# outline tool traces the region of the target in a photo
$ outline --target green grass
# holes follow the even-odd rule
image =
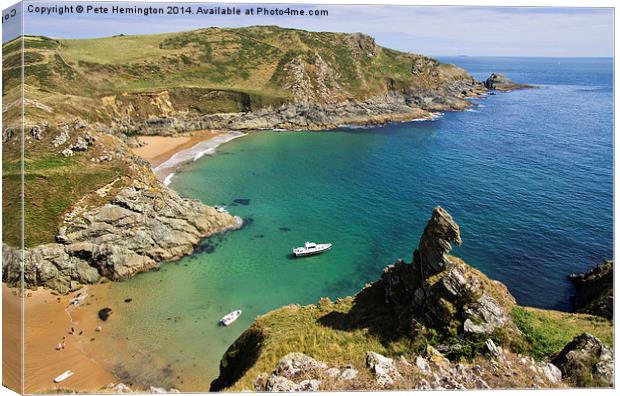
[[[538,359],[545,359],[557,353],[576,336],[582,333],[587,332],[599,338],[608,345],[613,346],[613,323],[607,319],[585,314],[570,313],[526,307],[515,307],[512,311],[513,320],[517,326],[523,333],[531,348],[529,354]]]
[[[160,43],[169,37],[173,37],[176,34],[156,34],[152,35],[143,35],[117,36],[105,38],[89,39],[68,39],[60,40],[60,52],[62,56],[76,63],[81,61],[86,62],[93,63],[117,65],[124,65],[128,63],[137,62],[148,60],[170,53],[170,51],[165,49],[160,48]]]
[[[359,368],[365,367],[365,356],[367,351],[374,351],[389,357],[409,356],[422,353],[427,345],[452,344],[458,343],[462,347],[459,352],[450,356],[450,360],[472,359],[480,352],[488,336],[471,337],[466,340],[430,329],[413,334],[405,319],[399,319],[399,311],[395,311],[384,303],[383,287],[380,282],[360,292],[355,298],[341,299],[335,302],[323,300],[317,305],[284,307],[257,318],[253,325],[232,345],[222,359],[222,374],[235,382],[226,390],[237,391],[252,389],[252,383],[260,373],[272,371],[282,357],[291,352],[301,352],[332,366],[351,364]],[[543,361],[558,352],[579,333],[588,332],[600,338],[608,345],[612,345],[613,331],[612,323],[604,319],[588,315],[567,313],[515,306],[511,315],[524,336],[517,335],[513,330],[501,334],[495,333],[490,336],[502,345],[508,345],[513,352],[529,355]]]
[[[56,156],[50,156],[35,160],[26,161],[25,167],[26,171],[24,178],[24,209],[25,247],[32,247],[41,244],[54,242],[54,238],[62,222],[63,217],[79,199],[110,182],[122,173],[120,167],[86,164],[79,158],[67,158]],[[21,189],[21,178],[19,161],[3,163],[3,240],[11,246],[20,246],[21,224],[20,193]]]
[[[355,299],[351,298],[341,299],[335,302],[324,300],[318,304],[303,307],[295,306],[284,307],[259,317],[249,331],[255,335],[245,340],[241,340],[241,344],[233,345],[229,351],[253,350],[252,342],[261,341],[256,361],[244,372],[236,367],[240,378],[230,390],[252,389],[252,382],[261,372],[271,372],[281,357],[290,352],[301,352],[332,365],[352,364],[364,368],[366,352],[372,351],[389,356],[396,356],[420,349],[417,341],[402,335],[398,328],[395,315],[383,302],[383,288],[373,287],[364,291]]]

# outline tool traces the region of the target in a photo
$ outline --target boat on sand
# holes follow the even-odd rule
[[[70,370],[67,370],[55,378],[53,379],[54,383],[59,383],[65,380],[74,375],[74,372]]]
[[[297,257],[308,256],[322,253],[331,249],[332,245],[331,243],[322,244],[318,244],[313,242],[305,242],[304,246],[302,247],[293,248],[293,254]]]
[[[242,313],[242,311],[241,310],[237,310],[227,314],[227,315],[220,319],[219,323],[222,325],[227,326],[229,325],[238,319]]]

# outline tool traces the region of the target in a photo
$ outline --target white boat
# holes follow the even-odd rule
[[[58,383],[63,381],[74,375],[74,372],[70,371],[72,370],[68,370],[63,373],[55,378],[53,379],[54,383]]]
[[[323,244],[319,244],[312,242],[305,242],[304,246],[302,247],[293,248],[293,254],[297,257],[313,255],[321,253],[331,249],[332,245],[331,243]]]
[[[216,211],[219,213],[223,213],[227,212],[226,206],[215,206]]]
[[[222,318],[220,319],[219,323],[225,326],[229,325],[238,319],[242,313],[242,311],[241,310],[237,310],[228,314]]]

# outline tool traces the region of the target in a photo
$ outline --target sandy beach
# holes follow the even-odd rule
[[[190,133],[185,136],[140,136],[140,140],[146,144],[141,147],[132,149],[133,153],[150,162],[153,167],[157,167],[170,158],[177,152],[190,148],[203,141],[211,139],[224,133],[220,131],[199,130]]]
[[[156,176],[167,186],[176,169],[182,165],[196,160],[206,154],[212,154],[218,146],[232,140],[246,135],[246,133],[235,131],[209,131],[203,130],[193,132],[187,136],[141,136],[140,140],[146,144],[142,147],[131,149],[137,155],[148,161],[151,165]]]
[[[111,383],[117,383],[115,376],[94,359],[85,346],[87,342],[98,343],[105,343],[105,331],[96,332],[95,328],[99,325],[96,313],[100,304],[104,304],[105,285],[93,285],[80,291],[90,293],[83,306],[72,308],[66,308],[75,293],[64,296],[55,296],[48,290],[26,291],[24,319],[24,374],[25,380],[24,393],[38,393],[64,389],[69,389],[80,392],[95,392]],[[12,293],[17,289],[12,289],[3,284],[3,300],[13,303],[4,305],[3,315],[4,323],[18,323],[20,311],[17,295]],[[19,353],[19,333],[9,331],[2,334],[4,345],[11,343],[10,353]],[[54,383],[52,379],[69,369],[75,373],[72,377],[58,384]],[[64,341],[65,346],[63,350],[56,350],[56,346]],[[15,375],[10,375],[11,385],[15,382]],[[4,367],[8,366],[3,362]]]

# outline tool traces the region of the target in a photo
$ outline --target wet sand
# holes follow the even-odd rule
[[[18,294],[19,289],[10,289],[3,283],[3,297],[2,302],[3,306],[2,315],[3,324],[2,341],[2,366],[3,370],[2,381],[3,385],[19,393],[23,392],[21,385],[22,376],[21,373],[21,356],[22,352],[21,343],[21,338],[22,334],[21,327],[21,300]]]
[[[64,389],[69,389],[80,392],[94,392],[110,384],[120,382],[100,362],[96,361],[92,352],[93,348],[88,348],[87,343],[105,343],[105,324],[102,332],[96,332],[95,327],[100,324],[96,314],[100,306],[105,306],[105,285],[96,285],[81,289],[89,294],[82,307],[67,308],[69,301],[76,293],[65,296],[55,296],[48,290],[26,291],[24,319],[24,373],[25,381],[24,392],[29,393],[38,393]],[[5,304],[3,314],[4,323],[16,323],[19,318],[19,304]],[[3,300],[8,301],[18,301],[17,296],[12,293],[15,289],[9,288],[3,283]],[[75,373],[72,377],[58,384],[53,383],[53,379],[68,369]],[[3,342],[20,341],[12,331],[3,335]],[[18,343],[13,342],[11,353],[18,352],[20,348]],[[54,348],[63,341],[64,336],[65,348],[59,351]],[[73,326],[74,332],[70,334]]]
[[[221,134],[221,131],[211,131],[204,130],[200,131],[195,131],[185,136],[141,136],[138,138],[146,144],[142,147],[132,149],[133,153],[150,162],[152,167],[157,167],[169,159],[177,152],[188,149],[203,141],[211,139]]]

